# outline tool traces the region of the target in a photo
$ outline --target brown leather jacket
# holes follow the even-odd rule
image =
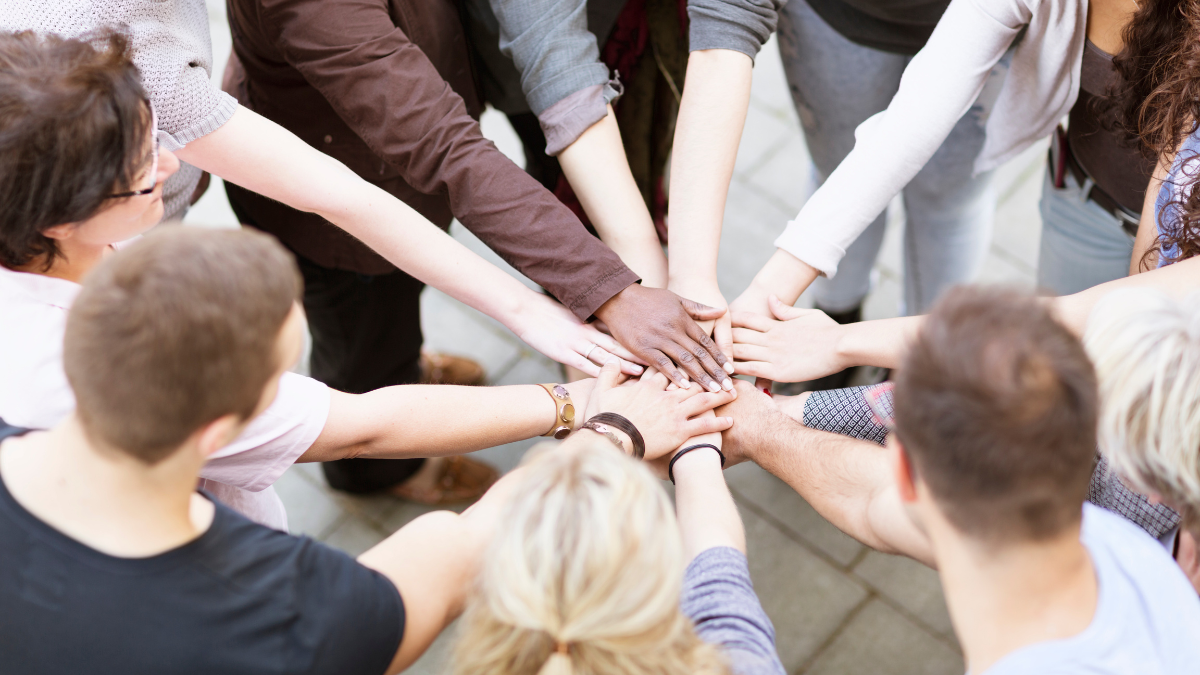
[[[482,136],[476,117],[481,110],[458,6],[453,0],[227,0],[234,52],[225,73],[224,88],[246,107],[284,126],[309,144],[344,163],[362,177],[392,193],[443,228],[455,217],[511,265],[544,287],[583,320],[638,278],[609,248],[588,233],[572,213]],[[323,266],[372,274],[387,273],[395,268],[358,241],[321,218],[240,190],[237,203],[259,228],[271,232],[298,253]]]

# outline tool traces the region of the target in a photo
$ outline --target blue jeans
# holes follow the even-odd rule
[[[984,142],[987,102],[993,101],[1006,66],[998,67],[977,103],[960,120],[941,147],[902,192],[906,219],[903,248],[904,313],[923,313],[947,287],[973,279],[986,257],[994,218],[996,198],[990,187],[990,172],[973,176],[973,164]],[[810,195],[855,147],[854,131],[863,121],[887,107],[898,88],[901,77],[911,58],[858,45],[841,36],[813,11],[805,0],[790,0],[779,16],[779,45],[790,90],[804,133],[813,165]],[[870,290],[872,269],[882,244],[887,214],[881,214],[848,249],[834,279],[820,278],[813,285],[818,306],[832,312],[846,311],[860,304]]]
[[[1055,188],[1047,170],[1039,208],[1043,221],[1037,273],[1039,287],[1056,295],[1072,294],[1102,283],[1127,276],[1130,267],[1134,238],[1123,229],[1119,220],[1095,203],[1085,200],[1083,191],[1068,171],[1062,190]]]

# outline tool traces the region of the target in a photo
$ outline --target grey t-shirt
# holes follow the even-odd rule
[[[753,589],[745,555],[733,548],[718,547],[705,550],[695,557],[685,571],[680,610],[693,621],[697,633],[704,641],[719,647],[729,660],[733,672],[739,675],[784,675],[785,671],[776,651],[774,630]]]
[[[1084,631],[1070,638],[1033,644],[1009,653],[981,675],[1186,675],[1200,672],[1200,598],[1169,554],[1141,529],[1118,516],[1089,504],[1084,505],[1081,539],[1091,556],[1099,586],[1097,606],[1092,622]]]

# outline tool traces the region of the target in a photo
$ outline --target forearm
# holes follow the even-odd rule
[[[315,213],[346,230],[412,276],[507,324],[520,308],[521,299],[532,293],[517,281],[459,244],[407,205],[358,177],[341,163],[313,149],[282,127],[241,107],[230,120],[218,130],[194,142],[178,153],[181,159],[243,187],[303,211]]]
[[[1072,295],[1049,299],[1054,315],[1069,329],[1077,335],[1082,336],[1092,309],[1099,300],[1109,293],[1126,288],[1154,288],[1177,300],[1185,300],[1200,289],[1200,258],[1192,258],[1160,268],[1104,283]]]
[[[724,479],[720,459],[716,452],[703,448],[690,452],[677,460],[673,468],[676,486],[675,495],[678,519],[687,557],[692,559],[705,550],[716,547],[730,547],[746,553],[744,526]]]
[[[786,482],[826,519],[851,537],[882,552],[906,555],[928,564],[932,559],[927,538],[906,518],[894,487],[887,449],[869,442],[810,429],[780,414],[767,427],[760,430],[759,441],[750,447],[749,457],[766,470]]]
[[[571,186],[601,238],[642,280],[643,285],[662,288],[667,284],[667,263],[647,208],[630,171],[615,116],[610,105],[606,117],[590,127],[579,138],[560,153],[558,159]]]
[[[866,365],[884,368],[897,368],[907,346],[915,337],[924,321],[924,317],[914,316],[861,322],[845,325],[837,345],[838,359],[846,367]]]
[[[460,454],[542,435],[550,429],[556,418],[556,404],[541,386],[467,387],[440,385],[400,385],[356,395],[333,392],[329,417],[325,427],[315,443],[298,461],[305,462],[361,457],[396,459]]]
[[[673,147],[670,182],[669,274],[671,287],[689,288],[698,285],[716,287],[717,258],[726,199],[749,102],[752,62],[746,54],[724,49],[691,52],[688,62],[685,87],[681,101]]]

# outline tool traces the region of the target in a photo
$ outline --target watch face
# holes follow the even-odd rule
[[[569,403],[563,405],[561,412],[561,416],[563,421],[568,424],[573,423],[575,416],[575,410],[573,405]]]
[[[553,394],[557,397],[561,399],[569,399],[569,393],[563,385],[556,384],[553,388]]]

